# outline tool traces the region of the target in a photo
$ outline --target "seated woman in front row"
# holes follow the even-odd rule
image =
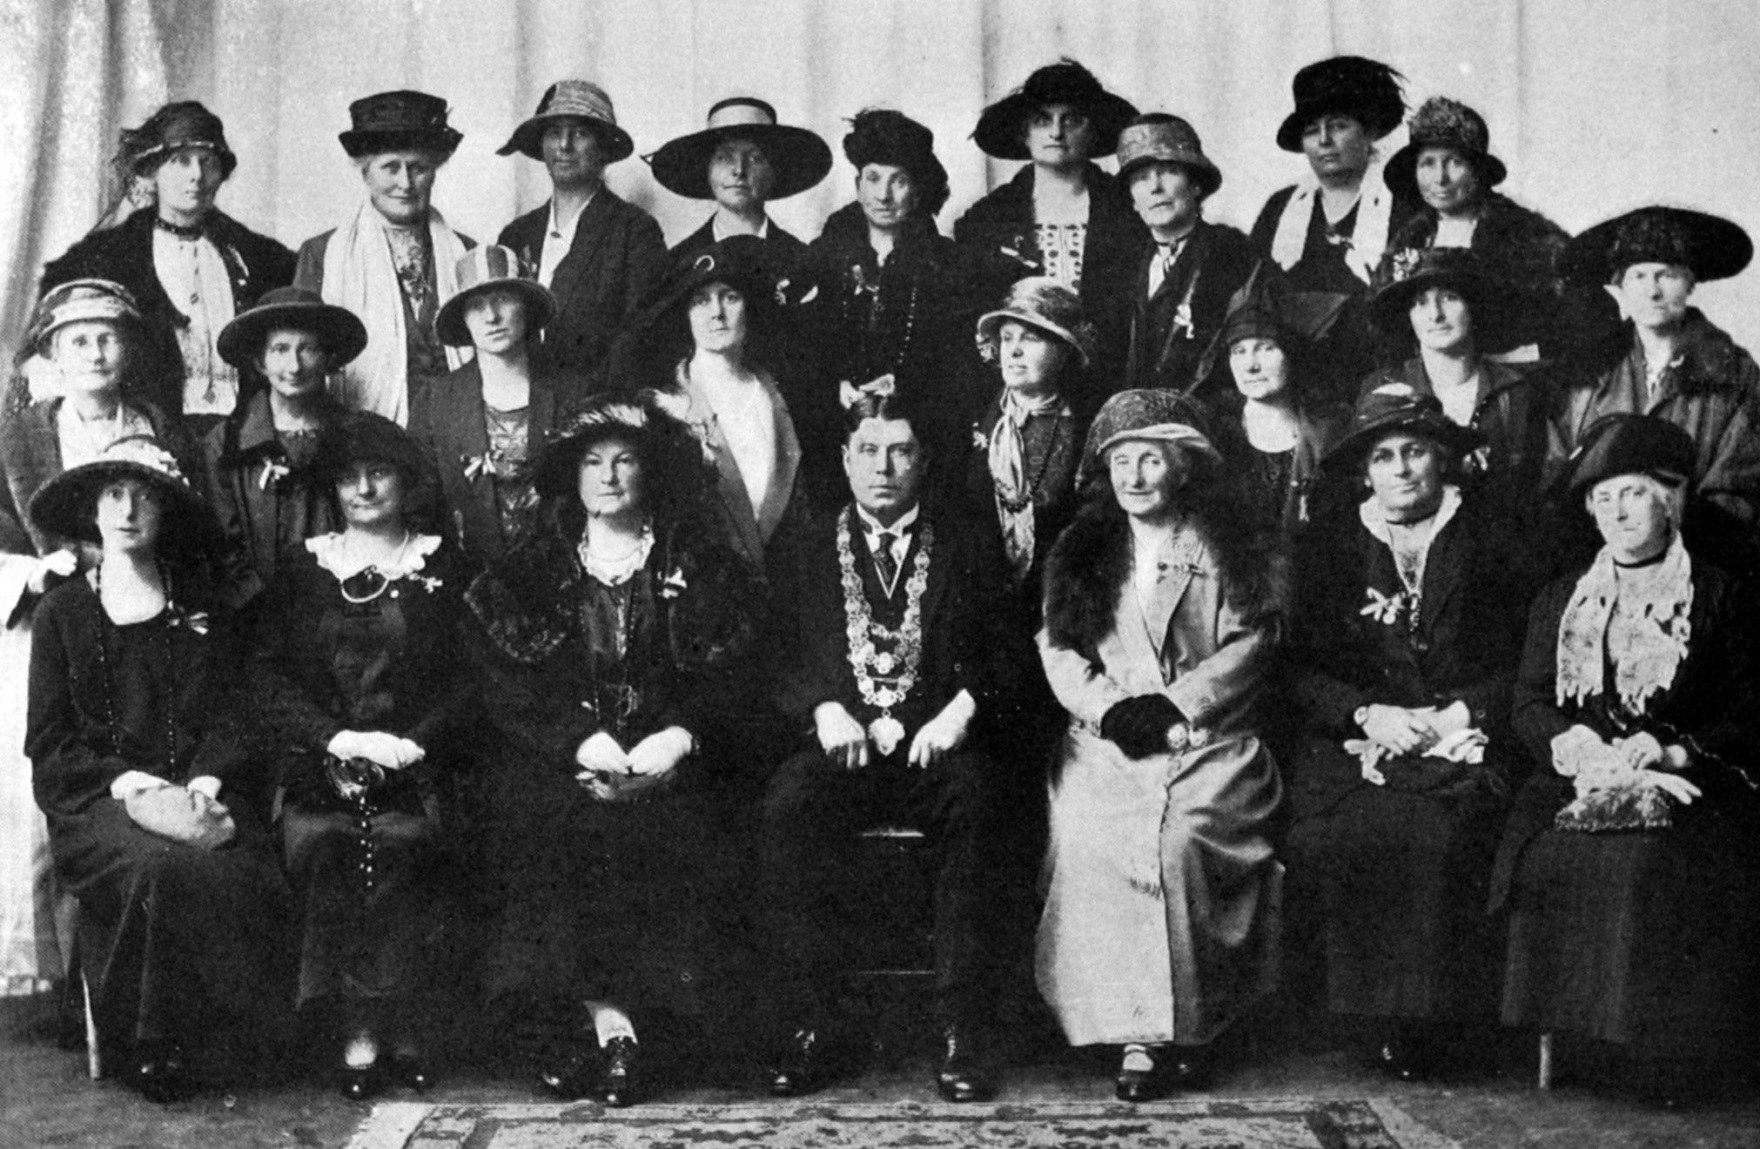
[[[1518,796],[1498,855],[1493,894],[1510,915],[1503,1023],[1610,1042],[1647,1070],[1643,1086],[1664,1096],[1710,1079],[1704,1069],[1748,1065],[1754,1039],[1760,868],[1760,704],[1754,657],[1755,602],[1742,584],[1693,553],[1679,531],[1696,449],[1686,432],[1655,416],[1609,415],[1590,427],[1582,439],[1569,486],[1594,519],[1605,545],[1587,569],[1554,582],[1535,602],[1515,692],[1514,727],[1538,766],[1536,775]]]
[[[706,924],[722,859],[718,830],[727,820],[719,789],[737,747],[728,732],[741,707],[736,671],[751,644],[759,583],[710,527],[713,473],[691,431],[653,405],[605,397],[590,402],[573,428],[545,451],[533,479],[544,504],[540,530],[474,581],[467,594],[475,661],[493,750],[483,764],[482,834],[500,918],[487,953],[485,980],[491,1014],[514,1041],[510,1053],[536,1060],[540,1088],[568,1100],[590,1095],[610,1106],[630,1106],[647,1090],[635,1022],[660,1013],[699,1017],[711,942]]]
[[[219,542],[219,529],[169,454],[151,437],[131,435],[49,482],[31,501],[32,520],[46,534],[100,545],[100,564],[49,593],[36,608],[26,741],[37,803],[47,814],[57,877],[80,901],[80,951],[96,1028],[105,1053],[129,1057],[123,1080],[158,1102],[186,1097],[198,1080],[229,1076],[256,1061],[280,1028],[292,902],[253,798],[261,795],[241,742],[217,719],[235,679],[224,634],[205,611],[197,571]]]
[[[1441,1023],[1491,1022],[1498,948],[1483,903],[1506,803],[1512,749],[1506,721],[1525,597],[1509,576],[1508,546],[1475,495],[1459,487],[1463,458],[1483,442],[1477,432],[1452,422],[1435,399],[1391,382],[1362,396],[1349,433],[1327,456],[1327,470],[1370,491],[1345,521],[1318,526],[1304,537],[1297,574],[1300,595],[1289,662],[1296,726],[1284,765],[1293,806],[1287,848],[1290,955],[1312,955],[1316,987],[1331,1012],[1368,1019],[1378,1028],[1376,1059],[1382,1068],[1407,1080],[1427,1072],[1442,1047],[1437,1032]]]

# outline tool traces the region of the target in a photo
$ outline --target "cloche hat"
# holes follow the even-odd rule
[[[779,124],[773,106],[762,100],[744,96],[722,99],[709,109],[706,129],[671,140],[647,158],[656,180],[673,193],[693,199],[714,199],[707,177],[708,165],[717,148],[726,140],[741,139],[753,141],[763,152],[774,170],[774,185],[768,198],[781,199],[803,192],[819,183],[829,173],[833,161],[829,146],[816,134],[803,128]]]
[[[493,289],[509,290],[520,296],[525,302],[528,338],[549,324],[556,311],[555,298],[549,290],[528,276],[517,254],[505,246],[485,243],[467,252],[456,264],[457,288],[441,307],[435,319],[435,332],[443,342],[452,346],[471,346],[472,339],[462,313],[472,297]]]
[[[1641,473],[1660,477],[1675,485],[1685,484],[1694,473],[1697,452],[1691,435],[1682,428],[1660,417],[1627,413],[1606,415],[1592,423],[1568,458],[1570,469],[1569,492],[1578,497],[1585,489],[1610,477]]]
[[[1181,165],[1191,172],[1204,198],[1212,195],[1224,180],[1220,169],[1204,154],[1198,133],[1185,119],[1163,113],[1152,113],[1136,117],[1120,132],[1117,149],[1120,179],[1127,179],[1132,171],[1150,162],[1165,162]]]
[[[1083,475],[1090,476],[1104,470],[1106,452],[1118,443],[1130,440],[1150,440],[1172,444],[1189,458],[1197,471],[1215,475],[1224,465],[1203,406],[1190,397],[1160,388],[1121,391],[1107,399],[1089,428],[1084,449]]]
[[[1415,176],[1418,159],[1426,147],[1447,147],[1466,157],[1474,166],[1486,190],[1505,180],[1507,170],[1503,162],[1490,153],[1488,128],[1482,116],[1474,108],[1440,95],[1427,100],[1413,116],[1408,126],[1409,142],[1390,158],[1384,168],[1384,179],[1389,189],[1397,196],[1416,201],[1420,195]]]
[[[1096,352],[1094,327],[1084,317],[1081,302],[1077,294],[1052,277],[1027,277],[1013,283],[1000,305],[980,317],[976,325],[979,340],[993,349],[997,343],[1000,326],[1006,320],[1014,320],[1042,330],[1060,339],[1076,351],[1084,367],[1092,365]]]
[[[199,147],[213,152],[219,160],[223,177],[229,177],[238,161],[226,142],[222,120],[198,101],[182,101],[165,104],[137,128],[124,128],[120,135],[118,164],[133,175],[147,175],[174,151],[189,147]]]
[[[533,116],[521,123],[496,153],[504,156],[518,153],[539,161],[543,161],[542,140],[545,129],[559,119],[572,118],[584,120],[598,136],[604,150],[606,164],[622,160],[634,152],[634,144],[628,133],[618,126],[612,100],[602,87],[585,80],[565,79],[551,85],[542,95]]]
[[[49,289],[38,303],[26,342],[28,348],[43,356],[48,357],[54,332],[71,323],[85,321],[104,321],[138,330],[143,321],[137,301],[128,289],[113,281],[96,278],[83,278],[65,282]]]
[[[1066,58],[1035,70],[1021,87],[983,110],[972,137],[982,151],[995,158],[1013,160],[1031,159],[1022,131],[1035,111],[1051,104],[1070,104],[1084,111],[1094,132],[1093,157],[1111,154],[1115,149],[1121,128],[1137,115],[1137,109],[1128,101],[1106,90],[1097,78],[1077,61]]]
[[[1308,64],[1297,72],[1291,84],[1295,107],[1281,124],[1276,135],[1277,146],[1286,151],[1302,152],[1302,138],[1307,125],[1320,116],[1339,112],[1357,118],[1373,138],[1380,139],[1401,125],[1406,109],[1401,87],[1402,75],[1383,63],[1357,56],[1338,56]]]

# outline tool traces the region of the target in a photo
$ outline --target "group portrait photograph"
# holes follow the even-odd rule
[[[1182,1146],[1191,1149],[1733,1148],[1760,1145],[1760,366],[1760,5],[1731,0],[0,0],[0,1142],[0,1146],[405,1148]]]

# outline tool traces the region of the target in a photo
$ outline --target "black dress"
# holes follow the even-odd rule
[[[1648,1060],[1708,1057],[1753,1047],[1760,907],[1753,894],[1760,877],[1760,802],[1754,747],[1760,744],[1760,698],[1756,689],[1752,597],[1722,571],[1694,561],[1689,646],[1670,686],[1653,696],[1641,715],[1627,712],[1605,690],[1583,702],[1556,702],[1556,653],[1560,623],[1581,572],[1552,583],[1534,605],[1515,695],[1514,728],[1535,762],[1536,774],[1517,797],[1498,855],[1493,906],[1507,910],[1509,938],[1502,1011],[1504,1024],[1571,1032],[1619,1044],[1628,1055]],[[1700,759],[1685,775],[1704,791],[1691,805],[1673,807],[1673,825],[1666,829],[1591,833],[1554,830],[1553,816],[1574,797],[1572,783],[1550,768],[1552,739],[1578,723],[1606,738],[1648,730],[1663,744],[1690,743]]]
[[[222,633],[205,615],[173,605],[149,620],[119,626],[109,620],[90,581],[78,577],[50,592],[36,607],[26,744],[37,802],[47,814],[57,877],[80,901],[79,946],[98,1031],[107,1054],[150,1042],[180,1042],[198,1074],[235,1071],[272,1040],[285,1016],[291,900],[252,796],[261,792],[243,743],[222,720],[233,675]],[[178,785],[201,776],[218,777],[237,828],[233,841],[212,851],[175,842],[138,827],[109,789],[118,776],[134,769]]]
[[[584,572],[574,545],[549,529],[509,553],[474,582],[466,598],[474,621],[471,644],[491,744],[480,795],[487,876],[499,915],[486,956],[485,989],[494,1009],[565,1026],[582,1000],[612,998],[628,1008],[697,1015],[714,940],[708,923],[726,860],[720,835],[743,748],[727,736],[750,688],[737,673],[755,632],[748,612],[757,600],[755,576],[731,553],[679,528],[656,539],[644,567],[614,587]],[[627,751],[649,735],[673,726],[689,730],[697,745],[667,783],[626,802],[600,802],[575,779],[577,747],[596,732],[608,733]]]
[[[444,544],[389,580],[366,572],[344,581],[322,566],[308,545],[289,548],[263,601],[252,676],[259,736],[269,739],[285,796],[281,817],[286,869],[303,907],[304,931],[300,949],[299,1004],[409,997],[426,985],[425,943],[437,923],[444,841],[440,837],[440,787],[435,780],[453,766],[468,693],[457,656],[461,598],[467,580],[456,552]],[[341,730],[388,732],[418,743],[427,758],[352,799],[341,798],[326,780],[327,743]],[[321,547],[335,535],[311,540]]]
[[[1377,597],[1396,600],[1405,591],[1390,549],[1357,521],[1308,535],[1298,567],[1302,585],[1290,669],[1302,719],[1286,759],[1292,815],[1286,853],[1295,954],[1309,941],[1324,970],[1327,1007],[1337,1013],[1416,1020],[1491,1017],[1497,941],[1482,903],[1509,790],[1507,776],[1514,755],[1506,719],[1521,616],[1520,590],[1510,587],[1501,548],[1467,501],[1434,537],[1421,575],[1419,604],[1394,612],[1364,613]],[[1436,758],[1404,757],[1381,763],[1386,786],[1365,781],[1358,758],[1343,748],[1344,740],[1364,737],[1353,718],[1357,708],[1377,703],[1409,708],[1446,707],[1458,699],[1467,705],[1471,725],[1489,738],[1482,765],[1447,764]]]

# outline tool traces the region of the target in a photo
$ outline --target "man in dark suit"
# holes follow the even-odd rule
[[[933,516],[918,498],[928,460],[910,411],[897,397],[864,396],[850,411],[843,464],[855,499],[801,547],[788,591],[797,618],[778,702],[813,742],[777,768],[762,803],[760,853],[769,980],[785,1038],[769,1073],[771,1092],[788,1097],[815,1089],[824,1075],[823,1048],[833,978],[846,966],[823,908],[840,897],[825,875],[853,833],[866,827],[897,821],[925,830],[936,850],[935,903],[936,1008],[944,1042],[936,1086],[947,1101],[985,1100],[994,1094],[983,1046],[998,983],[1013,955],[995,858],[1009,834],[997,766],[978,749],[980,719],[1009,691],[1015,669],[1028,657],[1024,638],[998,626],[999,561],[979,550],[988,535]]]
[[[1216,362],[1219,337],[1231,297],[1249,277],[1254,261],[1246,236],[1235,229],[1203,220],[1202,204],[1222,183],[1222,173],[1203,152],[1197,132],[1184,120],[1167,114],[1148,114],[1135,119],[1121,132],[1118,149],[1121,180],[1127,185],[1136,211],[1151,233],[1137,258],[1130,296],[1130,327],[1124,388],[1192,392],[1205,382]]]
[[[553,198],[543,206],[518,218],[501,231],[498,243],[514,250],[556,299],[558,312],[544,336],[544,358],[561,372],[584,380],[587,393],[619,385],[604,372],[608,351],[660,285],[669,264],[660,226],[644,211],[622,200],[603,184],[604,167],[633,153],[633,141],[617,124],[610,97],[598,86],[582,80],[563,80],[546,90],[533,117],[521,124],[497,154],[519,153],[546,164],[553,186]],[[568,407],[583,396],[561,396]]]

